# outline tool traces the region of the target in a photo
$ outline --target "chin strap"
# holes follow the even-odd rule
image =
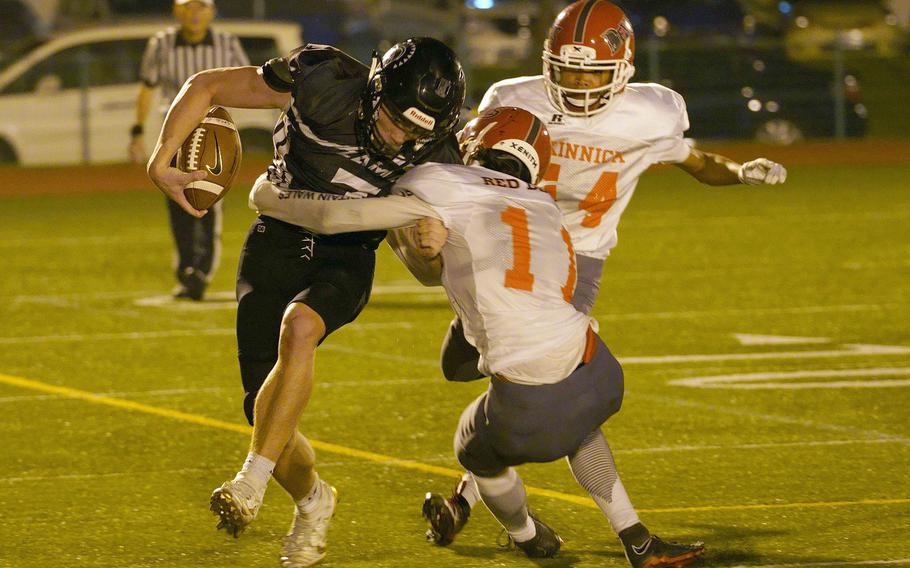
[[[378,51],[375,50],[372,52],[372,56],[370,70],[368,76],[368,81],[372,81],[380,66],[381,60],[379,56]]]

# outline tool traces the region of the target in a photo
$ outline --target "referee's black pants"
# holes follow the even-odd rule
[[[220,254],[220,243],[222,220],[222,202],[216,203],[203,218],[197,218],[187,213],[175,202],[167,199],[171,230],[177,251],[177,264],[175,274],[179,282],[182,275],[187,274],[187,269],[191,269],[206,281],[210,280],[217,266]]]

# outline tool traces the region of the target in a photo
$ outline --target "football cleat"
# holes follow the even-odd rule
[[[510,538],[511,542],[520,549],[530,558],[549,558],[555,556],[560,549],[563,542],[562,538],[551,528],[536,518],[536,516],[529,511],[529,515],[534,523],[536,530],[535,536],[528,541],[518,542]]]
[[[681,568],[698,560],[706,551],[703,542],[697,542],[690,545],[673,543],[664,541],[655,535],[649,535],[648,539],[642,544],[637,546],[631,543],[624,544],[625,554],[627,559],[633,568]]]
[[[254,520],[262,503],[263,493],[258,493],[245,481],[236,479],[227,481],[214,491],[210,499],[210,508],[219,518],[217,529],[225,529],[228,533],[237,538],[247,525]]]
[[[188,267],[178,272],[177,277],[180,284],[173,290],[172,294],[175,299],[188,299],[194,301],[202,301],[207,286],[207,282],[204,275],[200,272],[191,267]]]
[[[309,513],[301,513],[295,506],[295,515],[290,529],[283,541],[280,561],[283,568],[303,568],[311,566],[319,562],[325,557],[327,534],[329,524],[334,514],[337,497],[337,489],[321,479],[316,482],[321,484],[321,492],[317,509]]]
[[[438,494],[427,492],[422,508],[422,514],[430,526],[426,532],[426,539],[440,546],[445,546],[451,543],[468,521],[471,510],[467,502],[460,494],[456,493],[447,499]]]

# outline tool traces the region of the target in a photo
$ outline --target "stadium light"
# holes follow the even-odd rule
[[[495,0],[468,0],[467,2],[468,6],[473,8],[478,9],[484,10],[493,8],[495,4]]]

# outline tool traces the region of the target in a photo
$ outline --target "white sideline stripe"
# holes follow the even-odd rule
[[[863,344],[847,344],[840,350],[772,352],[681,355],[643,356],[618,357],[621,364],[626,365],[642,364],[649,365],[671,364],[685,362],[704,362],[777,359],[835,358],[855,356],[900,355],[910,354],[910,347]],[[125,339],[153,339],[207,335],[229,335],[235,332],[234,328],[208,328],[195,330],[169,330],[142,332],[54,335],[0,338],[0,345],[52,342],[68,342]],[[324,350],[330,350],[348,354],[397,362],[426,365],[436,367],[439,362],[435,359],[427,359],[373,352],[355,348],[331,344],[320,346]],[[411,322],[356,322],[342,328],[353,330],[368,330],[390,328],[414,328]]]
[[[910,444],[910,438],[895,438],[893,439],[868,439],[832,440],[793,442],[776,442],[745,444],[715,445],[688,445],[624,449],[612,449],[614,454],[642,454],[699,451],[732,450],[772,449],[787,448],[812,447],[897,443],[902,444]]]
[[[195,330],[169,330],[142,332],[103,333],[93,334],[75,334],[17,337],[0,338],[0,345],[11,344],[62,342],[97,341],[102,341],[119,339],[128,340],[157,339],[176,337],[191,337],[205,335],[215,336],[224,335],[232,335],[236,332],[234,328],[207,328]],[[358,323],[348,324],[344,329],[355,331],[363,331],[393,328],[412,329],[415,325],[410,322],[370,322]],[[333,349],[331,345],[324,345],[321,349]]]
[[[887,440],[892,442],[910,445],[910,440],[901,436],[886,433],[847,426],[838,425],[772,414],[752,412],[684,399],[655,395],[635,393],[634,397],[655,401],[666,404],[671,404],[682,407],[694,408],[742,418],[760,419],[764,421],[803,426],[809,428],[860,435],[870,439],[881,440]]]
[[[130,245],[138,243],[172,242],[172,237],[165,231],[158,233],[146,233],[134,235],[113,237],[109,236],[99,236],[31,238],[9,239],[0,239],[0,248],[9,247],[20,248],[30,246],[64,246],[68,245],[79,246],[95,244],[102,245],[107,248],[117,245]],[[247,231],[230,231],[222,232],[222,237],[240,238],[247,236]]]
[[[710,316],[763,315],[790,314],[803,314],[837,312],[855,312],[888,310],[903,307],[905,303],[890,303],[886,304],[850,304],[819,306],[754,308],[706,310],[624,313],[616,314],[597,312],[593,314],[598,320],[613,321],[661,319],[694,318]]]
[[[177,337],[190,337],[204,335],[230,335],[236,331],[232,328],[208,328],[210,329],[187,330],[169,330],[142,332],[132,332],[85,334],[51,335],[41,336],[0,338],[0,345],[11,344],[57,342],[102,341],[120,339],[126,340],[170,338]]]
[[[595,314],[598,319],[609,321],[687,318],[693,317],[762,314],[800,314],[813,313],[879,311],[904,307],[908,303],[888,303],[886,304],[842,304],[813,306],[721,309],[717,310],[698,310],[651,312],[607,313],[599,312]],[[78,293],[53,295],[27,295],[0,296],[15,302],[27,302],[58,301],[62,299],[105,299],[136,298],[138,303],[146,299],[159,297],[156,291],[122,292]],[[444,296],[444,290],[440,287],[427,287],[402,281],[395,281],[391,283],[373,286],[372,295],[389,295]],[[229,300],[233,303],[234,291],[214,291],[208,293],[207,297],[214,300]],[[160,296],[167,299],[173,304],[178,304],[169,296]],[[98,237],[99,242],[107,243],[104,237]],[[32,241],[21,240],[20,244],[26,244]],[[178,302],[183,305],[191,302]]]
[[[871,565],[889,565],[910,564],[910,558],[904,558],[905,559],[883,560],[844,561],[820,562],[798,563],[775,564],[753,565],[735,565],[720,567],[723,568],[786,568],[809,567],[842,566]]]
[[[834,358],[854,356],[895,355],[910,354],[910,347],[863,344],[844,344],[843,349],[835,350],[744,353],[710,354],[621,357],[617,359],[623,364],[657,364],[691,362],[730,361],[745,360],[786,359]]]
[[[910,386],[910,379],[896,380],[801,382],[795,383],[769,382],[751,382],[761,380],[787,380],[805,378],[852,377],[910,376],[910,368],[878,367],[880,368],[811,370],[786,372],[766,372],[692,377],[667,381],[669,385],[714,389],[792,389],[827,388],[872,388]]]
[[[830,343],[832,339],[821,337],[785,336],[775,335],[763,335],[740,333],[734,333],[733,336],[741,345],[748,346],[773,345],[821,344]]]
[[[171,295],[159,294],[138,298],[134,301],[135,305],[146,307],[160,307],[185,311],[197,311],[231,309],[236,309],[235,291],[218,291],[207,294],[205,300],[197,302],[176,301]],[[388,295],[409,295],[413,297],[429,296],[433,298],[445,298],[445,293],[441,287],[426,287],[418,285],[391,285],[385,286],[381,285],[373,287],[371,294],[375,296]]]

